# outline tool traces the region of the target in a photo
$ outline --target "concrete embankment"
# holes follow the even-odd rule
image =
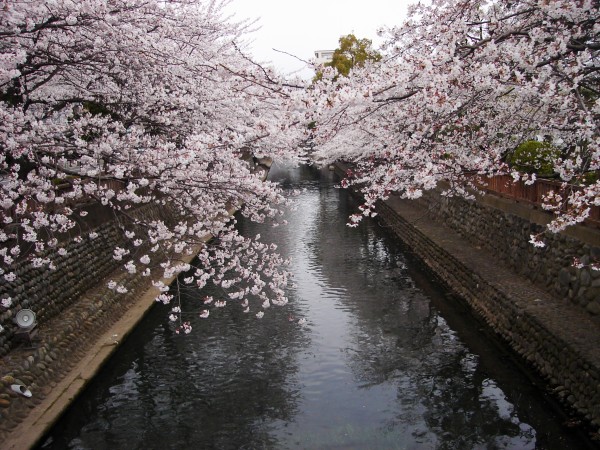
[[[527,278],[511,269],[489,250],[474,244],[449,226],[447,222],[438,222],[421,206],[413,201],[392,197],[388,201],[378,203],[377,210],[379,215],[394,232],[462,302],[466,302],[474,312],[488,324],[494,332],[548,381],[548,386],[557,398],[573,408],[595,428],[600,426],[600,317],[590,314],[584,309],[565,298],[558,297],[551,289],[544,289]],[[338,165],[335,169],[343,176],[345,167]]]
[[[431,269],[446,284],[489,324],[492,329],[547,379],[556,396],[575,408],[592,423],[600,426],[600,322],[583,309],[533,283],[499,262],[496,254],[472,244],[445,224],[433,220],[415,203],[395,198],[380,206],[380,215]],[[100,368],[153,304],[156,291],[149,288],[147,279],[128,275],[120,270],[107,276],[92,289],[78,295],[77,300],[54,317],[40,324],[36,347],[11,349],[0,361],[0,449],[24,449],[34,446]],[[108,277],[121,281],[128,289],[129,293],[117,297],[105,287]],[[16,381],[21,382],[31,389],[32,397],[27,398],[10,391],[10,385]],[[78,278],[74,263],[65,261],[65,276]],[[91,264],[89,259],[79,264]]]
[[[37,445],[50,428],[97,373],[122,342],[143,318],[155,302],[159,290],[149,285],[148,278],[123,274],[121,270],[112,276],[128,289],[128,293],[117,296],[102,283],[82,295],[68,310],[40,326],[39,334],[34,347],[19,347],[3,358],[0,366],[4,375],[2,379],[5,394],[0,427],[0,449],[15,450],[27,449]],[[27,386],[33,397],[28,398],[12,393],[8,387],[15,382]],[[173,280],[163,279],[166,285]]]
[[[69,255],[57,259],[57,269],[51,274],[26,267],[21,268],[19,284],[14,286],[2,286],[13,298],[14,307],[2,314],[2,323],[13,328],[0,339],[0,449],[22,450],[34,447],[96,374],[154,304],[159,291],[149,281],[160,277],[155,270],[150,278],[124,272],[122,262],[114,261],[112,251],[117,246],[125,247],[127,243],[111,214],[94,211],[92,221],[81,226],[84,231],[97,233],[95,238],[65,243]],[[39,321],[33,341],[17,344],[12,317],[20,308],[33,308],[38,314]],[[147,205],[130,214],[135,218],[149,220],[169,220],[167,208]],[[255,168],[265,180],[272,162],[269,159],[259,160]],[[107,280],[113,280],[127,288],[127,293],[119,294],[107,287]],[[31,393],[31,397],[22,396],[11,389],[12,384],[24,385]],[[189,255],[183,262],[191,262],[193,255]],[[173,279],[163,279],[164,284],[169,285]],[[233,215],[235,207],[228,212]]]

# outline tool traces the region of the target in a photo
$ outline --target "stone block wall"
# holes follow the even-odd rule
[[[600,262],[600,230],[588,227],[577,226],[565,233],[554,234],[546,232],[544,235],[545,247],[537,248],[528,242],[531,235],[544,232],[544,224],[550,220],[550,215],[526,205],[518,204],[513,201],[496,198],[489,201],[490,196],[471,200],[457,197],[451,198],[441,196],[438,191],[428,192],[419,201],[437,221],[442,221],[474,244],[489,249],[517,273],[525,276],[541,287],[562,298],[567,298],[593,315],[600,315],[600,272],[586,267],[579,269],[572,265],[573,258],[579,258],[583,264],[587,265],[591,262]]]
[[[114,270],[122,267],[123,262],[114,260],[113,249],[117,246],[125,247],[125,240],[121,226],[126,224],[130,219],[115,220],[114,212],[99,205],[89,205],[89,215],[78,224],[78,229],[85,230],[81,242],[65,236],[62,244],[67,251],[66,255],[49,254],[57,269],[35,268],[28,262],[22,263],[14,268],[19,277],[13,282],[0,282],[0,298],[8,296],[12,297],[12,305],[7,309],[0,306],[0,324],[5,329],[0,335],[0,357],[6,355],[15,345],[15,332],[19,330],[14,321],[15,314],[24,307],[35,311],[38,323],[44,323],[61,313],[67,311],[86,290],[97,285]],[[149,220],[165,218],[166,208],[153,205],[145,205],[129,213],[130,218]],[[93,231],[99,235],[93,239],[88,236]]]
[[[503,292],[474,272],[426,236],[414,226],[396,214],[392,208],[380,202],[377,208],[379,215],[394,232],[423,260],[442,282],[469,305],[493,330],[547,379],[557,395],[574,408],[595,426],[600,427],[600,369],[592,363],[590,359],[549,329],[537,319],[535,314],[530,314],[527,309],[536,307],[517,303]]]
[[[59,382],[85,357],[95,351],[112,353],[125,335],[113,335],[103,342],[98,341],[110,327],[121,319],[126,313],[150,288],[149,279],[138,274],[130,274],[124,270],[110,275],[119,283],[126,287],[127,293],[118,295],[103,283],[94,285],[72,304],[53,317],[46,320],[40,325],[39,333],[32,346],[27,345],[19,346],[11,350],[9,354],[0,359],[0,438],[0,442],[6,442],[8,438],[23,421],[28,421],[31,409],[53,395]],[[28,399],[11,391],[11,384],[25,385],[34,395]],[[77,372],[79,378],[72,384],[89,382],[89,378],[80,378],[83,373]],[[31,436],[40,440],[43,435]],[[160,279],[159,270],[154,274]]]
[[[409,223],[384,202],[378,202],[377,211],[386,224],[432,271],[443,283],[489,325],[492,330],[546,379],[557,397],[573,408],[595,427],[600,427],[600,364],[595,356],[597,347],[593,341],[579,337],[576,344],[570,344],[562,331],[563,323],[554,323],[550,328],[544,319],[544,308],[553,308],[544,302],[523,302],[511,295],[510,290],[490,282],[463,263],[419,230],[418,224]],[[588,228],[573,229],[561,234],[547,236],[545,249],[537,249],[528,243],[530,234],[539,233],[549,220],[546,213],[500,198],[479,198],[475,201],[443,197],[437,192],[427,192],[421,199],[411,201],[419,203],[423,214],[418,220],[431,220],[452,228],[476,247],[487,248],[513,268],[534,281],[541,293],[558,294],[563,296],[552,300],[560,303],[566,297],[580,304],[588,314],[596,315],[598,279],[598,274],[588,269],[576,269],[569,263],[575,255],[587,263],[600,256],[600,230]],[[562,318],[575,328],[579,326],[579,319],[587,314],[573,308],[572,313]],[[343,178],[346,166],[338,163],[334,169]]]

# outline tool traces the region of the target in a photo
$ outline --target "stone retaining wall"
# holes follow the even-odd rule
[[[96,341],[141,298],[153,289],[149,280],[163,277],[160,267],[153,269],[150,277],[128,273],[123,268],[124,261],[114,261],[113,252],[116,245],[127,249],[130,245],[124,235],[124,230],[137,230],[134,221],[160,220],[172,225],[180,218],[169,205],[145,205],[115,217],[115,211],[97,204],[87,204],[87,218],[78,219],[77,233],[62,236],[62,244],[67,251],[65,256],[51,255],[56,267],[54,271],[33,268],[28,262],[14,269],[20,275],[15,282],[0,284],[0,297],[10,295],[14,302],[8,310],[0,306],[0,323],[5,329],[0,335],[0,443],[26,419],[30,411],[50,396],[60,380],[95,346],[118,346],[118,341],[101,343]],[[15,339],[14,315],[22,308],[30,308],[37,314],[38,333],[32,346],[23,345]],[[254,168],[265,180],[272,162],[268,157],[256,161]],[[121,295],[107,288],[105,277],[109,277],[126,288],[128,292]],[[34,394],[30,399],[11,391],[11,384],[25,385]],[[80,234],[88,236],[80,241],[72,239]],[[93,239],[88,238],[91,231],[99,235]],[[144,245],[136,249],[143,253]],[[229,212],[232,216],[236,209],[231,208]]]
[[[457,198],[445,198],[435,191],[426,193],[417,203],[420,214],[407,214],[415,223],[409,223],[386,202],[378,202],[377,211],[386,224],[402,239],[442,282],[484,320],[497,335],[547,379],[556,396],[583,416],[593,427],[600,427],[600,362],[596,327],[598,310],[600,277],[598,272],[571,267],[572,257],[580,257],[585,264],[600,259],[600,231],[592,228],[574,227],[560,234],[546,236],[547,247],[538,250],[528,243],[530,235],[541,232],[549,219],[547,213],[513,201],[492,196],[479,197],[474,201]],[[442,234],[438,236],[440,245],[418,229],[420,220],[451,228],[466,240],[505,261],[511,270],[498,267],[495,272],[507,272],[504,276],[511,277],[510,272],[515,271],[535,282],[527,288],[520,282],[518,287],[508,286],[489,272],[493,266],[478,271],[468,259],[460,260],[441,246],[445,240]],[[583,307],[565,309],[564,297]],[[343,178],[346,167],[338,163],[335,167],[337,173]],[[431,231],[434,227],[422,227]]]
[[[544,229],[543,225],[549,221],[551,215],[540,210],[534,211],[532,207],[491,196],[481,197],[475,201],[457,197],[450,198],[441,196],[437,191],[426,193],[419,203],[438,221],[446,224],[470,241],[491,251],[517,273],[528,278],[539,286],[563,298],[567,298],[593,315],[600,315],[600,271],[591,270],[588,266],[577,270],[572,264],[573,258],[579,258],[583,264],[588,265],[592,262],[600,262],[600,230],[578,226],[559,234],[544,233],[545,248],[536,248],[528,242],[532,234],[542,233]]]
[[[542,375],[546,377],[558,396],[573,407],[595,426],[600,426],[600,371],[576,349],[552,332],[531,314],[504,293],[475,273],[401,217],[385,203],[379,202],[377,212],[393,230],[431,269],[449,288],[463,299],[502,338],[518,353],[533,365]]]
[[[70,306],[53,317],[40,323],[38,334],[33,346],[24,345],[14,349],[0,360],[0,442],[4,441],[19,424],[27,419],[30,410],[41,403],[52,394],[58,383],[95,345],[118,345],[115,337],[115,342],[100,343],[96,342],[100,336],[126,312],[149,287],[148,279],[138,274],[130,274],[123,270],[113,275],[115,280],[127,288],[128,292],[124,294],[117,294],[104,284],[97,284],[89,289]],[[34,395],[30,398],[25,398],[11,391],[11,384],[25,385]],[[68,282],[69,276],[62,279]]]
[[[135,230],[134,220],[145,221],[162,220],[170,223],[176,218],[169,207],[145,204],[115,221],[114,212],[99,205],[90,205],[90,218],[77,224],[86,236],[93,231],[99,235],[93,239],[87,237],[80,241],[65,237],[63,245],[68,250],[65,256],[52,255],[56,266],[54,271],[32,268],[30,264],[24,264],[17,269],[19,277],[15,282],[1,285],[0,292],[12,296],[13,304],[9,310],[0,311],[0,320],[5,329],[0,335],[0,443],[23,421],[27,419],[30,410],[52,394],[58,383],[95,345],[117,345],[118,343],[97,343],[98,338],[123,316],[128,309],[151,287],[149,280],[161,277],[159,268],[153,269],[151,277],[143,277],[140,273],[130,274],[122,268],[124,262],[113,259],[113,249],[117,246],[128,248],[128,241],[124,236],[124,230]],[[37,330],[31,346],[15,338],[14,314],[22,308],[29,308],[36,312],[38,323]],[[11,391],[11,384],[25,385],[34,395],[27,399]],[[106,278],[109,277],[128,290],[123,295],[107,288]]]
[[[123,233],[123,226],[130,226],[131,218],[142,220],[166,219],[165,208],[147,204],[129,213],[129,219],[122,218],[117,222],[112,211],[99,205],[90,205],[89,219],[82,219],[77,228],[85,231],[83,240],[65,239],[64,247],[67,251],[66,255],[49,254],[56,267],[52,272],[46,268],[34,268],[29,262],[16,267],[18,278],[13,282],[0,284],[0,298],[10,296],[13,304],[7,309],[0,306],[0,324],[5,329],[0,335],[0,358],[5,355],[16,345],[15,334],[18,329],[13,320],[16,313],[23,308],[28,308],[34,311],[39,324],[43,324],[59,314],[64,314],[86,290],[102,281],[109,273],[122,266],[124,262],[113,260],[113,249],[117,246],[126,247],[126,242]],[[98,236],[93,239],[88,236],[93,230]]]

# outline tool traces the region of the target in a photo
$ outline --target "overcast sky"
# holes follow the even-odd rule
[[[286,74],[303,67],[302,63],[289,56],[273,51],[273,47],[307,60],[314,57],[314,50],[337,49],[339,36],[353,33],[359,38],[370,38],[375,44],[379,43],[375,32],[381,26],[391,26],[400,24],[406,16],[407,5],[417,0],[305,0],[297,1],[275,0],[233,0],[226,10],[235,14],[235,19],[259,19],[258,23],[261,27],[254,35],[253,50],[254,56],[261,62],[272,62],[275,67]],[[312,73],[304,71],[302,76],[310,77]]]

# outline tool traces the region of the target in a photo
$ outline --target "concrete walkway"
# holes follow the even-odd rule
[[[570,302],[556,297],[505,266],[489,251],[469,242],[448,226],[434,221],[417,202],[392,197],[378,206],[378,211],[385,222],[450,289],[469,304],[471,308],[488,323],[490,327],[546,379],[558,398],[581,413],[596,429],[600,426],[600,317],[591,315]]]
[[[104,307],[97,306],[113,295],[107,291],[106,282],[99,282],[97,286],[84,294],[77,303],[59,316],[42,325],[32,347],[16,348],[0,361],[0,370],[2,374],[0,395],[0,450],[24,450],[36,446],[71,403],[99,371],[118,347],[137,325],[154,304],[159,291],[150,284],[149,278],[129,275],[120,270],[109,277],[123,283],[130,291],[125,295],[119,296],[117,301]],[[32,397],[28,398],[14,393],[9,389],[11,384],[16,382],[26,385],[32,393]],[[174,279],[163,279],[164,284],[169,285]],[[187,262],[193,260],[191,255]]]
[[[600,417],[600,318],[594,317],[553,296],[505,268],[488,252],[469,243],[443,225],[428,219],[414,203],[392,198],[382,208],[381,214],[404,241],[459,295],[466,298],[489,296],[490,303],[471,301],[473,308],[519,353],[546,376],[559,397],[576,408],[579,402],[582,414],[593,420]],[[66,315],[40,327],[40,340],[34,349],[17,349],[0,361],[0,449],[22,450],[35,446],[48,430],[151,307],[157,294],[155,288],[149,289],[147,281],[125,280],[131,292],[128,300],[106,309],[98,308],[99,299],[105,294],[94,289],[82,297],[80,304]],[[569,372],[581,372],[595,383],[594,387],[580,392],[569,384],[569,378],[554,372],[554,364]],[[561,354],[555,361],[541,357],[539,340],[557,347]],[[33,397],[26,398],[10,391],[10,384],[19,381],[31,388]],[[533,336],[537,341],[529,346],[527,339]],[[589,397],[590,403],[581,403],[581,397]]]

